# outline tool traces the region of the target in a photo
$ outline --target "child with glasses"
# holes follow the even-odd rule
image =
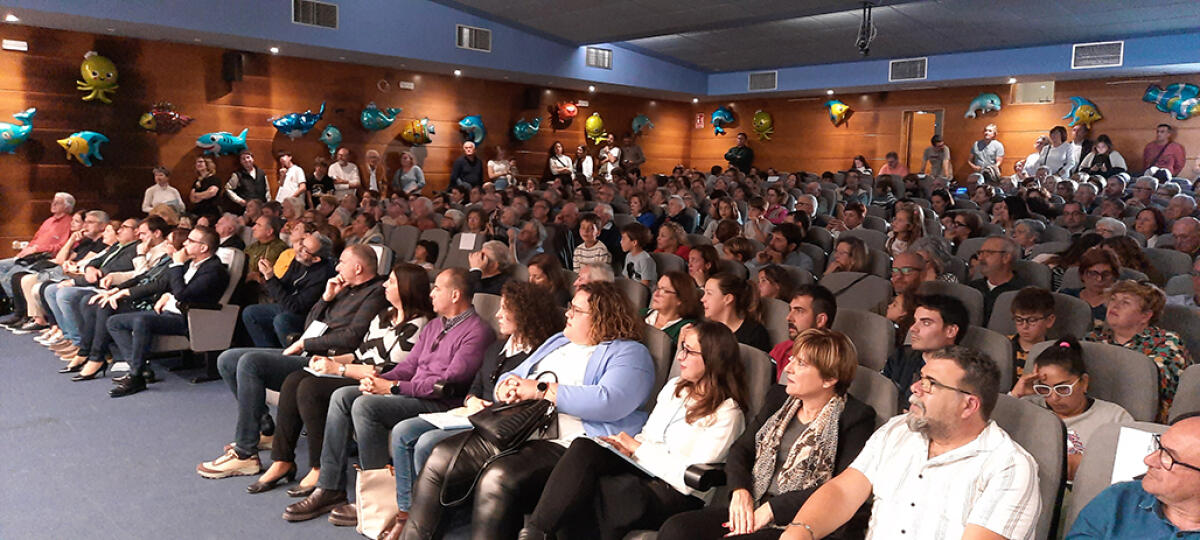
[[[1117,404],[1087,396],[1089,381],[1081,345],[1075,338],[1069,336],[1056,341],[1036,358],[1033,371],[1021,377],[1010,395],[1028,400],[1053,412],[1064,422],[1067,430],[1067,440],[1068,480],[1073,480],[1089,439],[1100,426],[1110,423],[1130,422],[1134,420],[1127,411]]]
[[[1012,344],[1013,352],[1014,380],[1018,380],[1023,376],[1029,350],[1035,345],[1048,339],[1048,333],[1055,323],[1055,298],[1050,291],[1034,287],[1027,287],[1020,290],[1014,298],[1011,307],[1012,319],[1017,332],[1008,336]]]

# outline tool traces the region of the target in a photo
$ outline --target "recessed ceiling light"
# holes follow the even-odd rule
[[[281,50],[277,47],[270,47],[269,51],[273,54],[278,54],[280,51]]]
[[[453,75],[457,77],[461,76],[462,75],[462,71],[458,69],[456,69],[453,71]]]
[[[339,56],[339,60],[346,60],[346,57],[344,56]]]
[[[202,39],[200,38],[194,38],[193,41],[197,43],[203,42],[202,41]]]
[[[1017,83],[1017,79],[1014,77],[1010,77],[1007,81],[1008,84],[1013,84]]]
[[[593,85],[589,85],[588,87],[588,91],[591,93],[593,93],[596,91],[596,87]]]
[[[693,104],[695,104],[699,103],[699,99],[697,98],[693,98],[692,101]]]
[[[827,90],[826,93],[828,95],[832,95],[834,94],[834,90],[830,89],[831,90]]]
[[[5,21],[11,23],[15,23],[20,22],[20,18],[15,15],[16,14],[11,13],[7,13],[5,16]]]

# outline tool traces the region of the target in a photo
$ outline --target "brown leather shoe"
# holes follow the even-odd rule
[[[328,519],[330,523],[336,526],[352,527],[358,525],[358,520],[357,511],[355,503],[346,503],[333,508]]]
[[[345,491],[333,490],[327,490],[318,487],[313,493],[301,501],[288,506],[283,514],[283,519],[294,522],[309,520],[331,511],[335,507],[347,502],[347,495]]]
[[[378,540],[399,540],[408,518],[408,512],[400,511],[397,515],[391,518],[379,535]]]

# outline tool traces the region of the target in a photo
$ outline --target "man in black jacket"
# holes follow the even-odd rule
[[[334,356],[351,352],[360,344],[373,318],[388,305],[383,286],[384,277],[378,276],[378,261],[374,251],[367,245],[352,245],[343,250],[336,268],[338,274],[328,280],[321,298],[307,315],[305,335],[284,349],[241,348],[231,349],[221,354],[218,360],[218,371],[237,397],[238,409],[234,443],[222,456],[197,466],[197,473],[207,478],[220,478],[258,474],[262,468],[257,453],[263,417],[267,412],[265,399],[267,389],[279,390],[287,376],[304,368],[308,363],[307,353]]]
[[[279,348],[290,341],[287,337],[304,331],[304,320],[325,289],[326,281],[335,274],[332,258],[332,240],[319,233],[311,233],[301,240],[297,247],[295,258],[281,278],[275,277],[272,265],[268,259],[260,259],[256,270],[261,276],[264,287],[272,303],[250,305],[243,310],[241,318],[256,347]]]
[[[464,154],[453,161],[450,179],[451,185],[460,185],[469,190],[473,187],[480,187],[483,183],[483,162],[476,154],[476,144],[471,141],[465,141],[462,146]]]
[[[216,232],[210,228],[200,226],[191,231],[182,249],[173,254],[173,264],[167,271],[169,290],[159,298],[151,312],[135,312],[114,315],[107,320],[107,328],[130,368],[130,376],[119,383],[110,391],[110,397],[123,397],[146,389],[146,381],[141,373],[147,364],[145,357],[155,335],[188,335],[188,324],[180,305],[190,303],[209,303],[219,298],[228,284],[230,277],[226,267],[215,255],[219,240]]]

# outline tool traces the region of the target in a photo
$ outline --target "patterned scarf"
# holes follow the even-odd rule
[[[839,418],[845,407],[845,398],[835,395],[822,409],[814,421],[807,426],[789,450],[781,470],[775,471],[777,456],[783,435],[789,422],[794,421],[802,404],[798,398],[790,397],[780,409],[765,422],[756,435],[756,460],[752,471],[754,479],[753,494],[755,501],[759,501],[770,487],[773,476],[778,476],[778,486],[780,493],[804,489],[823,483],[832,477],[837,453]]]

